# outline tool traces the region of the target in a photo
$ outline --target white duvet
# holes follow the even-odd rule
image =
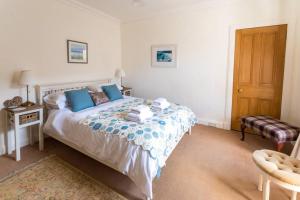
[[[126,97],[123,99],[111,102],[75,113],[66,108],[62,110],[49,110],[48,118],[44,127],[44,131],[47,135],[61,138],[75,145],[92,155],[99,160],[102,161],[120,172],[130,177],[134,182],[146,196],[152,199],[152,182],[158,171],[158,167],[156,161],[152,159],[147,151],[143,150],[141,146],[138,146],[132,143],[128,142],[126,138],[121,138],[111,134],[94,134],[90,128],[79,123],[83,119],[90,115],[109,108],[113,106],[117,106],[131,99],[131,97]]]
[[[123,101],[128,101],[130,97],[105,104],[75,113],[68,109],[58,110],[51,110],[44,128],[45,133],[50,136],[55,135],[68,141],[83,149],[97,158],[104,161],[122,173],[130,177],[146,196],[152,198],[152,182],[158,170],[155,160],[151,159],[148,152],[143,150],[141,147],[130,143],[125,139],[117,136],[104,134],[100,135],[95,135],[89,128],[79,124],[79,121],[92,114],[106,109],[110,107],[120,105]]]

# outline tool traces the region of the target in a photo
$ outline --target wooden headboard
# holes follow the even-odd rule
[[[90,85],[110,83],[113,81],[110,79],[102,79],[104,80],[89,81],[79,82],[65,83],[51,84],[39,85],[36,87],[37,101],[40,105],[43,105],[43,97],[45,97],[47,95],[62,92],[71,90],[80,89],[84,88]]]

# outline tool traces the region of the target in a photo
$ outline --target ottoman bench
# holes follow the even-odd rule
[[[276,143],[277,151],[281,151],[284,146],[284,143],[294,141],[296,141],[299,135],[300,129],[300,128],[293,126],[281,121],[268,116],[246,116],[241,118],[241,130],[242,136],[241,140],[244,141],[245,137],[245,129],[247,128],[251,129],[255,132],[262,135],[264,137],[271,139]]]

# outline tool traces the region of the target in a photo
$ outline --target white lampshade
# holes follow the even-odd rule
[[[24,86],[33,84],[33,78],[32,71],[30,70],[24,70],[22,71],[21,72],[20,77],[19,84]]]
[[[115,73],[115,77],[117,78],[121,78],[126,76],[125,71],[122,69],[117,69]]]

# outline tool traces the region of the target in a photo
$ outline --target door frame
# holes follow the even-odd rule
[[[289,98],[291,91],[292,82],[292,78],[294,63],[294,49],[295,51],[294,44],[295,36],[296,20],[288,19],[282,19],[280,20],[270,20],[262,21],[257,23],[253,23],[235,24],[230,26],[229,31],[229,43],[228,50],[226,84],[226,91],[225,108],[224,117],[225,121],[223,125],[224,129],[231,130],[232,103],[233,86],[234,76],[234,66],[235,48],[236,34],[236,30],[241,29],[260,27],[269,26],[273,26],[283,24],[288,24],[287,30],[286,53],[285,58],[284,75],[282,96],[281,115],[281,119],[286,120],[288,119],[289,110],[290,108],[289,106],[291,98]]]

